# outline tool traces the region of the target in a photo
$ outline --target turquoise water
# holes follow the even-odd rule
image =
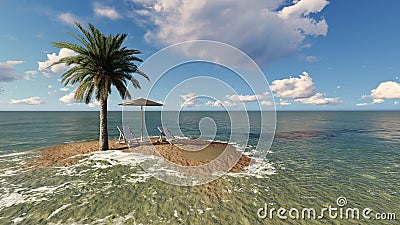
[[[19,169],[18,165],[24,164],[26,160],[34,156],[29,150],[65,143],[98,139],[98,112],[0,112],[0,224],[73,224],[113,224],[117,223],[158,224],[316,224],[398,224],[400,215],[399,183],[400,179],[400,112],[277,112],[277,130],[273,144],[266,159],[242,174],[228,174],[222,177],[210,196],[207,186],[191,187],[179,187],[163,183],[141,169],[140,164],[146,158],[114,151],[89,154],[78,164],[70,167],[52,168],[35,171]],[[318,210],[329,205],[337,207],[336,199],[343,196],[348,200],[345,207],[372,208],[374,217],[378,213],[395,213],[398,220],[352,220],[327,218],[303,220],[299,219],[259,218],[256,211],[266,204],[271,208],[297,208],[312,207]],[[230,124],[228,115],[223,112],[183,112],[180,117],[182,133],[187,137],[197,137],[202,135],[197,126],[202,117],[212,117],[217,127],[216,140],[229,141]],[[259,138],[270,138],[260,136],[260,121],[256,112],[249,112],[250,122],[249,142],[246,151],[250,151]],[[146,126],[150,135],[158,135],[156,127],[161,125],[159,112],[146,112]],[[118,138],[116,126],[122,123],[121,112],[109,112],[109,138]],[[132,112],[131,124],[134,131],[139,129],[139,113]]]

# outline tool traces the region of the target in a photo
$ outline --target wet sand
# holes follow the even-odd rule
[[[118,140],[109,140],[109,146],[110,150],[120,150],[124,152],[136,152],[144,154],[162,156],[167,160],[178,165],[187,166],[199,166],[204,165],[216,159],[223,154],[225,159],[219,163],[235,164],[230,170],[230,172],[242,172],[251,162],[251,158],[241,154],[236,148],[226,143],[185,140],[180,140],[179,144],[171,145],[166,142],[158,142],[155,137],[145,144],[132,143],[130,147],[123,143],[118,143]],[[76,164],[85,157],[84,154],[98,151],[98,141],[90,141],[84,142],[68,143],[46,148],[36,150],[39,154],[24,166],[36,169],[40,168],[53,167],[70,166]]]

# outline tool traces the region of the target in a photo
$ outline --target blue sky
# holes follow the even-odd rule
[[[201,40],[213,40],[226,43],[246,53],[258,64],[268,81],[278,110],[398,110],[400,106],[400,46],[398,40],[400,33],[398,9],[400,2],[396,0],[344,1],[310,0],[293,1],[285,0],[263,0],[197,1],[175,0],[87,1],[0,1],[0,110],[99,110],[95,101],[89,105],[74,102],[72,98],[75,87],[65,87],[58,81],[65,67],[45,69],[50,61],[71,53],[50,46],[52,41],[74,41],[65,31],[78,32],[71,22],[77,21],[85,25],[92,23],[104,33],[128,33],[126,46],[143,51],[141,57],[144,61],[164,47],[184,41]],[[264,92],[268,87],[257,89],[254,93],[230,70],[222,66],[195,63],[180,66],[168,71],[163,79],[169,82],[155,82],[159,76],[147,71],[153,83],[138,77],[145,90],[132,91],[133,98],[143,97],[150,86],[157,86],[157,92],[153,91],[150,97],[155,100],[165,102],[175,102],[177,106],[193,110],[219,109],[221,105],[236,108],[243,103],[250,109],[257,109],[256,100],[268,107],[273,98]],[[113,91],[109,104],[109,110],[121,110],[117,105],[122,99]],[[202,99],[195,97],[206,94],[210,97]],[[170,96],[165,98],[171,89],[175,90]],[[243,71],[248,77],[253,71]],[[190,54],[201,56],[201,51]],[[213,83],[211,78],[220,80]],[[220,55],[226,59],[230,55]]]

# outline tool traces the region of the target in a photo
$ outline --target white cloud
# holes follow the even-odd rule
[[[373,104],[380,104],[384,102],[386,100],[380,99],[373,99]]]
[[[23,76],[16,75],[15,72],[16,69],[15,66],[16,65],[23,63],[23,61],[10,60],[5,62],[0,62],[0,82],[9,82],[17,79],[21,79],[22,77]]]
[[[74,98],[75,93],[73,92],[71,93],[70,93],[61,97],[59,100],[61,102],[68,104],[76,103],[77,102]]]
[[[274,102],[270,101],[268,101],[264,100],[259,103],[263,106],[273,106],[274,104]]]
[[[236,103],[233,103],[229,101],[223,101],[223,102],[219,100],[215,100],[217,101],[208,101],[204,104],[207,106],[218,107],[233,107],[237,105]]]
[[[94,101],[88,104],[88,106],[92,108],[95,107],[99,106],[100,104],[100,102],[96,100],[94,100]]]
[[[265,96],[261,94],[256,94],[258,95],[226,95],[227,99],[232,100],[230,101],[241,102],[247,103],[245,102],[251,102],[261,100],[265,98]]]
[[[366,95],[362,96],[362,99],[365,99],[372,98],[372,102],[366,103],[358,103],[357,106],[364,106],[383,103],[385,99],[400,99],[400,83],[395,82],[391,81],[387,81],[385,82],[381,82],[378,86],[378,87],[372,90],[371,89],[370,95]]]
[[[388,82],[384,82],[380,83],[376,89],[371,90],[371,94],[370,96],[375,99],[395,99],[400,98],[400,83],[395,82],[391,81],[386,81]]]
[[[382,99],[373,99],[373,101],[368,103],[359,103],[355,105],[360,106],[366,106],[370,105],[379,104],[383,103],[385,101]]]
[[[180,97],[184,99],[184,101],[181,105],[181,107],[193,107],[198,106],[200,105],[198,101],[197,96],[192,92],[187,93],[189,94],[180,95]]]
[[[298,76],[300,77],[298,78],[289,78],[280,80],[276,80],[272,82],[272,85],[270,85],[270,89],[275,92],[276,92],[276,96],[283,98],[307,98],[312,96],[315,92],[315,88],[312,79],[307,72],[303,72],[303,74]]]
[[[279,102],[275,102],[275,103],[271,101],[268,101],[264,100],[259,103],[263,106],[274,106],[272,105],[281,106],[286,106],[291,105],[291,102],[288,100],[280,99],[280,101]]]
[[[73,67],[73,65],[68,66],[64,64],[58,64],[50,67],[50,65],[56,62],[65,57],[73,56],[77,54],[73,51],[65,48],[61,48],[63,49],[60,49],[58,54],[54,53],[50,54],[47,54],[47,60],[43,62],[38,62],[38,70],[43,73],[44,77],[52,77],[51,72],[56,73],[63,73],[68,69]]]
[[[50,89],[55,87],[51,85],[48,85],[49,90]]]
[[[285,7],[280,11],[279,16],[285,19],[289,19],[291,17],[297,18],[301,17],[305,17],[312,13],[317,13],[322,11],[329,3],[327,0],[303,0],[299,1],[294,1],[295,4],[287,7]]]
[[[70,105],[75,104],[81,104],[83,103],[79,101],[74,99],[75,92],[72,92],[68,94],[63,96],[59,99],[59,101],[66,104],[70,106]],[[101,104],[96,100],[95,100],[87,104],[90,108],[99,106]],[[109,101],[111,101],[110,99]]]
[[[280,99],[279,103],[277,103],[277,105],[282,106],[286,106],[291,105],[291,102],[287,100]]]
[[[63,23],[69,25],[74,26],[74,22],[80,22],[80,20],[74,15],[70,13],[60,13],[57,17],[58,20]]]
[[[31,80],[32,78],[36,78],[36,76],[38,73],[38,71],[34,70],[28,70],[30,71],[25,71],[24,74],[26,74],[22,77],[26,80]]]
[[[279,102],[275,102],[275,103],[271,101],[268,101],[264,100],[259,103],[263,106],[274,106],[272,105],[281,106],[287,106],[293,104],[288,100],[280,99]]]
[[[61,88],[58,90],[62,91],[66,92],[70,90],[69,88],[65,87]]]
[[[30,71],[25,71],[25,74],[28,75],[37,75],[38,73],[38,71],[34,70],[28,70]]]
[[[302,98],[296,99],[293,101],[305,104],[322,105],[336,105],[342,103],[342,101],[337,98],[333,98],[323,97],[326,95],[322,93],[316,93],[316,94],[307,98]]]
[[[341,87],[341,85],[339,85],[335,88],[340,89]]]
[[[5,63],[11,65],[16,65],[24,63],[22,62],[24,61],[14,60],[9,60]]]
[[[292,77],[280,80],[273,81],[270,87],[271,90],[276,93],[275,96],[280,97],[280,101],[276,105],[284,106],[292,104],[289,100],[281,98],[286,98],[293,99],[297,103],[309,104],[318,105],[335,105],[343,102],[338,98],[333,98],[325,97],[326,93],[316,93],[316,88],[314,84],[312,79],[307,72],[303,72],[297,79]],[[340,89],[340,86],[336,87]]]
[[[111,7],[101,5],[103,4],[98,3],[94,3],[94,11],[96,15],[109,18],[109,19],[113,20],[121,18],[120,14],[113,8]]]
[[[39,98],[41,97],[29,97],[31,98],[21,99],[19,100],[13,99],[8,103],[12,104],[16,104],[33,105],[37,105],[46,103],[44,101]]]
[[[265,64],[278,58],[282,57],[310,44],[302,42],[308,37],[324,36],[327,34],[328,26],[324,18],[313,18],[320,12],[329,4],[326,0],[302,0],[285,7],[287,0],[272,0],[268,1],[262,0],[205,0],[199,1],[177,0],[154,0],[150,1],[138,0],[132,0],[135,7],[134,13],[136,21],[147,21],[149,30],[145,36],[146,40],[151,43],[157,42],[162,45],[174,44],[183,41],[200,39],[220,41],[234,46],[244,51],[259,63]]]

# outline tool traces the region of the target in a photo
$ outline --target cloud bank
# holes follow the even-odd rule
[[[323,0],[307,0],[295,1],[288,5],[287,0],[246,0],[195,0],[132,0],[134,7],[133,14],[137,22],[147,27],[148,31],[144,38],[151,43],[155,42],[161,45],[168,45],[190,40],[203,39],[220,41],[234,46],[244,51],[258,63],[264,64],[292,53],[304,46],[310,46],[310,43],[305,43],[307,38],[327,35],[328,27],[326,20],[318,15],[330,2]]]
[[[325,93],[316,92],[317,89],[311,77],[307,72],[303,72],[299,77],[292,77],[273,81],[269,88],[274,94],[274,96],[280,98],[274,102],[272,100],[269,92],[250,95],[226,95],[225,99],[217,100],[211,100],[204,103],[199,101],[195,93],[191,92],[180,96],[184,101],[181,107],[193,107],[204,106],[221,107],[219,106],[232,107],[237,106],[240,104],[246,104],[252,102],[258,102],[262,106],[273,106],[274,104],[277,106],[288,106],[293,104],[291,103],[297,103],[313,105],[334,105],[341,104],[343,101],[336,97],[326,97]]]

